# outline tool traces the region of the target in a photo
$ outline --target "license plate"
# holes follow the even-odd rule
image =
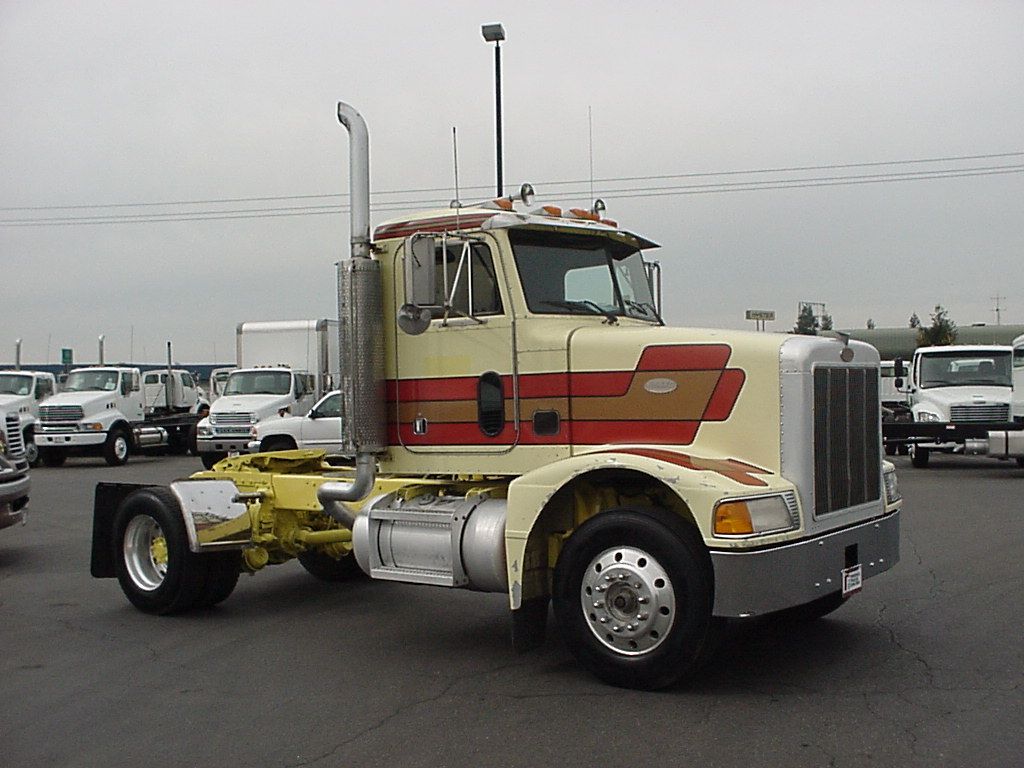
[[[842,595],[845,597],[860,591],[863,583],[862,570],[862,566],[858,564],[849,568],[845,568],[842,572]]]

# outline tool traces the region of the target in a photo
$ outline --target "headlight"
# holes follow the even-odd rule
[[[884,472],[883,476],[885,488],[886,502],[888,506],[900,500],[901,496],[899,491],[897,475],[894,468],[893,470]]]
[[[210,413],[208,417],[209,421],[209,424],[213,425],[217,424],[218,419],[217,414],[213,413]]]
[[[256,424],[259,420],[258,415],[255,413],[250,413],[249,416],[249,420],[251,424]]]
[[[941,421],[939,415],[932,412],[926,411],[919,411],[916,415],[917,420],[921,422],[937,422]]]
[[[197,437],[207,438],[212,436],[213,430],[207,425],[197,426]]]
[[[800,524],[794,494],[785,494],[743,499],[731,499],[722,501],[716,506],[714,516],[714,529],[715,535],[727,537],[742,536],[756,536],[782,532],[795,529]]]
[[[103,424],[99,422],[83,422],[79,424],[79,429],[82,431],[103,431]]]

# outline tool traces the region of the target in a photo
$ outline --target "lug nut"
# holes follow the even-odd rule
[[[645,596],[641,596],[637,598],[638,603],[642,604],[646,604],[649,602],[649,598]]]
[[[595,609],[599,609],[604,607],[604,605],[605,605],[603,601],[596,601],[592,604]]]

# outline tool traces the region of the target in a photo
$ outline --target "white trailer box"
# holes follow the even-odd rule
[[[295,371],[305,372],[314,375],[313,384],[317,399],[334,387],[329,384],[338,376],[338,321],[329,319],[309,320],[243,322],[238,325],[236,331],[236,360],[238,369],[266,366],[288,367]]]

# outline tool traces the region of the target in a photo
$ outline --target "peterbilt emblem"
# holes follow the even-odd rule
[[[648,392],[654,394],[667,394],[677,390],[678,384],[675,380],[667,378],[654,378],[644,383],[644,389]]]

